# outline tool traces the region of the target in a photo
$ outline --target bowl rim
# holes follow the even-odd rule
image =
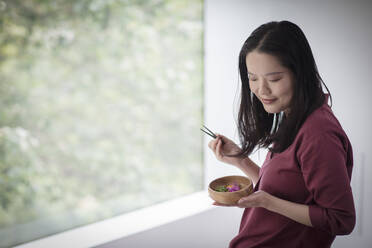
[[[208,189],[212,190],[213,192],[218,194],[222,193],[220,194],[231,193],[235,193],[240,192],[247,189],[248,188],[252,186],[253,189],[253,183],[251,179],[245,176],[237,175],[231,175],[229,176],[225,176],[217,178],[211,181],[208,186]],[[221,179],[225,178],[229,178],[227,177],[242,177],[249,180],[250,182],[251,183],[241,188],[240,190],[231,192],[221,192],[217,191],[212,188],[211,187],[210,185],[214,182]]]

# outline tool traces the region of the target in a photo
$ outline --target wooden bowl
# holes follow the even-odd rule
[[[240,198],[247,196],[253,192],[253,186],[252,182],[249,178],[242,176],[227,176],[219,178],[218,178],[214,180],[210,183],[208,188],[209,196],[214,200],[219,203],[223,204],[234,205],[238,202]],[[234,184],[232,183],[237,183],[240,185],[241,189],[237,191],[231,192],[222,192],[216,191],[217,188],[221,186],[225,186],[229,184]]]

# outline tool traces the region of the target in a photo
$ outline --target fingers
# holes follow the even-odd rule
[[[213,150],[212,148],[213,146],[214,140],[212,140],[208,142],[208,147]]]
[[[251,207],[265,207],[265,200],[268,194],[262,191],[256,191],[248,196],[241,198],[237,203],[239,207],[246,207],[244,208]]]
[[[216,148],[217,144],[220,139],[218,136],[216,139],[212,140],[208,143],[208,147],[215,153],[216,152]]]
[[[224,139],[226,139],[226,137],[220,134],[216,133],[218,139],[220,139],[222,143],[224,143]]]
[[[248,202],[249,202],[249,197],[247,200],[247,197],[245,197],[241,198],[238,202],[238,205],[242,205]]]
[[[221,153],[222,140],[218,137],[218,141],[216,143],[216,156],[221,159],[223,156]]]
[[[219,202],[214,202],[211,204],[217,206],[232,207],[236,206],[238,205],[233,205],[218,203]]]
[[[224,142],[224,140],[225,138],[228,142],[229,140],[222,135],[216,133],[217,136],[218,137],[212,140],[208,143],[208,147],[212,150],[218,160],[222,161],[224,158],[224,149],[226,142]]]
[[[214,152],[215,152],[217,141],[217,139],[213,139],[215,140],[211,140],[208,144],[208,147]]]
[[[216,133],[217,137],[221,139],[222,143],[226,143],[231,142],[231,140],[225,136],[220,134]]]

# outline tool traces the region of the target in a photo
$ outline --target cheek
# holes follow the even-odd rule
[[[255,85],[250,82],[249,85],[250,90],[254,93],[256,93],[257,88],[256,90],[257,87],[253,86]]]
[[[293,90],[291,82],[285,82],[278,90],[279,94],[284,98],[288,100],[289,97],[289,99],[291,98],[293,94]]]

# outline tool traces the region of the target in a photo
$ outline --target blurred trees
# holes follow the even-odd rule
[[[74,220],[66,220],[66,228],[98,220],[177,196],[193,192],[202,188],[202,141],[199,129],[202,113],[202,0],[196,0],[121,0],[66,0],[62,1],[46,0],[2,0],[0,4],[0,232],[20,224],[69,212],[77,213]],[[0,245],[13,244],[23,240],[4,240],[0,238]],[[51,229],[40,230],[40,236],[49,234]],[[50,226],[61,224],[50,221]]]

